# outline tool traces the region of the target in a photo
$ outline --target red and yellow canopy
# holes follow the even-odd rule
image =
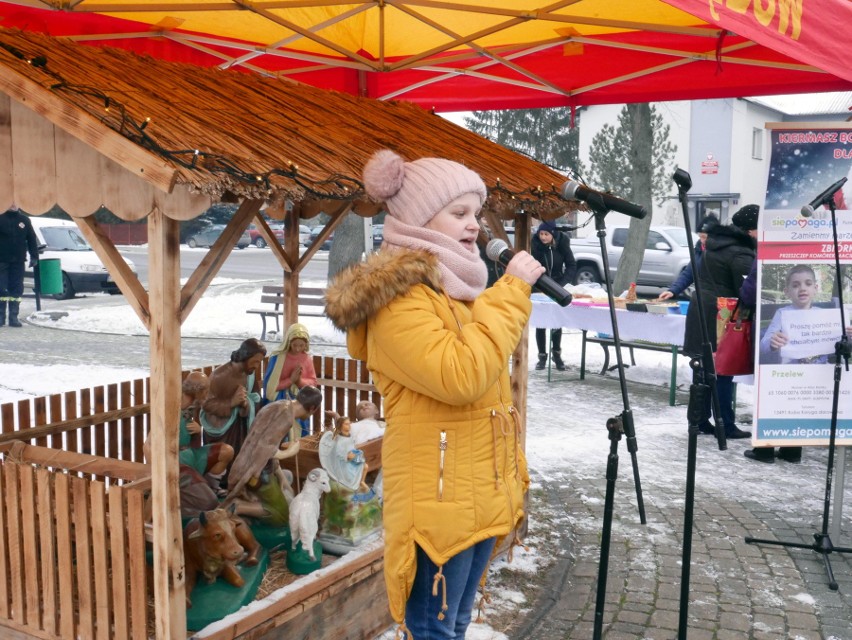
[[[21,0],[21,4],[0,1],[0,24],[65,36],[93,44],[120,46],[162,58],[272,74],[313,85],[381,99],[402,99],[441,111],[556,106],[846,90],[852,89],[852,67],[836,34],[852,21],[852,2],[842,0],[559,0],[545,5],[539,0],[350,0],[81,0]]]

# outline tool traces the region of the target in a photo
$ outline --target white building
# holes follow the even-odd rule
[[[689,172],[693,185],[688,195],[690,222],[693,226],[706,214],[715,213],[724,224],[739,207],[749,203],[764,204],[770,155],[769,134],[765,123],[799,121],[811,122],[842,121],[851,116],[852,93],[826,93],[791,96],[777,96],[757,98],[735,98],[654,103],[656,110],[670,127],[670,140],[677,145],[675,165]],[[592,140],[605,124],[616,126],[623,104],[586,107],[580,111],[580,157],[585,166],[589,167],[589,152]],[[662,206],[654,204],[653,223],[683,225],[683,216],[675,185],[672,181],[670,196]],[[607,225],[621,225],[630,222],[626,216],[613,213],[607,216]]]

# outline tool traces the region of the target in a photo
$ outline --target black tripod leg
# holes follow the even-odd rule
[[[615,482],[618,468],[618,444],[623,432],[623,424],[620,416],[608,420],[606,425],[609,433],[610,445],[610,451],[608,456],[606,476],[606,488],[603,523],[601,537],[601,546],[595,609],[593,639],[600,640],[602,636],[603,617],[606,598],[606,589],[613,511]]]
[[[689,403],[687,412],[688,424],[688,452],[683,531],[682,570],[679,610],[679,626],[678,639],[683,640],[687,639],[688,623],[689,593],[691,565],[691,554],[694,519],[695,474],[696,470],[698,426],[704,417],[704,409],[706,401],[706,396],[709,391],[707,385],[693,383],[690,387]],[[700,368],[700,362],[693,360],[690,364]]]
[[[637,453],[638,447],[633,420],[632,410],[627,409],[621,414],[626,436],[626,441],[627,449],[631,457],[633,475],[640,519],[640,524],[646,524],[646,517],[640,477],[639,473]]]

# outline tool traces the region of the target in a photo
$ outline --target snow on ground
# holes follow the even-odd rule
[[[604,426],[606,418],[620,412],[623,407],[617,378],[605,385],[576,382],[581,343],[579,333],[566,333],[563,342],[563,359],[572,367],[567,373],[553,371],[553,382],[548,382],[539,374],[529,379],[526,449],[533,478],[532,491],[541,490],[543,484],[558,486],[568,472],[575,478],[600,478],[604,473],[609,445]],[[626,369],[628,378],[647,385],[650,392],[631,398],[639,446],[640,469],[645,479],[685,478],[686,463],[686,406],[667,406],[671,359],[666,353],[636,351],[637,366]],[[0,403],[31,396],[58,392],[87,386],[147,376],[146,362],[129,362],[127,368],[64,365],[47,367],[0,361]],[[244,310],[257,307],[259,285],[218,279],[196,306],[183,328],[183,337],[249,337],[257,334],[258,318],[246,314]],[[55,321],[44,315],[29,319],[36,324],[70,330],[56,333],[62,341],[73,341],[73,331],[103,332],[124,335],[144,335],[145,331],[128,304],[107,297],[104,304],[96,307],[67,305],[68,315]],[[522,581],[534,582],[551,560],[540,556],[535,517],[547,519],[551,545],[561,537],[600,530],[600,521],[563,512],[534,514],[525,548],[516,549],[510,571],[527,575]],[[749,464],[741,455],[732,461],[737,472],[721,474],[715,465],[699,464],[696,483],[736,496],[746,486],[751,494],[772,496],[778,493],[777,477],[765,473],[764,465]],[[485,611],[522,612],[531,605],[517,589],[503,587],[497,577],[506,566],[502,560],[491,566],[491,602]],[[323,345],[343,345],[344,337],[323,318],[305,317],[303,321],[311,331],[313,351],[322,353]],[[468,634],[469,640],[505,640],[506,636],[485,624],[474,624]],[[820,511],[820,501],[804,492],[799,500],[787,500],[788,509]],[[739,415],[751,415],[752,387],[738,385]],[[597,372],[603,363],[603,350],[591,344],[586,360],[590,371]],[[679,358],[678,388],[686,389],[692,377],[685,358]],[[649,534],[675,540],[674,531],[650,528]],[[623,461],[620,474],[630,474],[630,460],[622,443]],[[534,330],[530,330],[530,354],[535,354]],[[645,496],[646,501],[663,500],[652,493]],[[279,336],[267,340],[269,347],[278,342]],[[383,634],[382,639],[392,638],[393,634]],[[784,501],[772,507],[784,508]]]

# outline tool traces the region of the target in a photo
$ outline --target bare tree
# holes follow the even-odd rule
[[[359,262],[365,250],[364,218],[349,212],[335,230],[332,245],[329,252],[328,273],[328,278],[330,282],[335,275],[350,265]]]
[[[652,211],[653,142],[654,134],[651,115],[651,109],[649,103],[635,103],[626,105],[630,116],[631,133],[630,160],[630,178],[633,188],[631,196],[633,201],[645,207],[647,211]],[[630,228],[625,246],[620,259],[613,285],[613,292],[622,292],[637,278],[644,256],[652,216],[648,215],[643,219],[631,218]]]

